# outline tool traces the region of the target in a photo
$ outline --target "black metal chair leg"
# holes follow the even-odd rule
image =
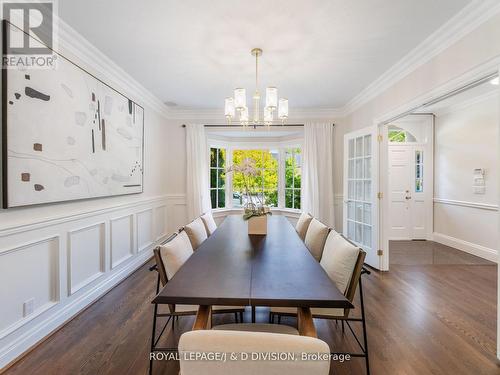
[[[367,339],[367,333],[365,316],[364,305],[363,293],[361,277],[359,279],[360,298],[361,316],[362,322],[363,336],[365,356],[366,371],[367,375],[371,374],[370,373],[369,360],[368,344]]]
[[[235,322],[238,323],[238,314],[236,311],[234,314],[235,318]]]
[[[244,317],[243,312],[238,313],[240,314],[240,322],[243,323],[244,321]]]
[[[252,323],[255,323],[256,321],[256,307],[254,306],[252,306]]]
[[[278,324],[281,324],[281,315],[278,315]]]
[[[273,323],[274,318],[273,320],[273,314],[271,311],[269,314],[269,322],[270,324]]]
[[[150,353],[152,353],[154,349],[155,340],[156,326],[156,321],[158,305],[154,303],[153,327],[152,329],[151,344],[151,349]],[[152,375],[153,367],[153,359],[151,356],[149,366],[149,375]]]
[[[345,331],[345,327],[344,320],[341,321],[342,331],[342,333],[343,335]]]

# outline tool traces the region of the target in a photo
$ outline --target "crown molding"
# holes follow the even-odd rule
[[[495,15],[500,12],[500,2],[497,0],[474,0],[457,14],[444,24],[416,47],[353,98],[344,106],[339,110],[347,116],[377,96],[448,48]]]
[[[217,123],[225,123],[225,119],[222,105],[221,108],[215,109],[178,108],[170,109],[169,115],[171,119],[189,121],[201,121]],[[300,121],[312,119],[327,119],[329,120],[341,118],[345,115],[340,109],[319,107],[321,108],[309,107],[311,108],[292,108],[288,121],[290,123],[296,121]]]
[[[126,95],[142,106],[146,106],[153,109],[165,118],[170,119],[170,112],[168,107],[157,97],[136,80],[128,73],[75,30],[59,17],[57,17],[58,33],[58,45],[60,49],[66,50],[76,57],[80,61],[74,61],[79,65],[83,64],[91,68],[94,73],[104,81],[112,86],[116,86],[119,91],[124,91]]]

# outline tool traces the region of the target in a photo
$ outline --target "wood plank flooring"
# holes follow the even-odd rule
[[[387,273],[374,272],[364,278],[364,284],[371,366],[372,374],[432,374],[481,375],[500,374],[500,368],[496,358],[496,292],[497,266],[491,263],[453,249],[430,243],[401,243],[391,243],[391,270]],[[151,301],[157,274],[148,271],[149,265],[145,265],[7,370],[6,375],[47,374],[121,374],[147,374],[152,316]],[[337,351],[355,349],[353,339],[343,340],[341,328],[333,322],[316,320],[318,335]],[[363,359],[354,359],[349,362],[332,364],[331,374],[365,374]],[[173,332],[168,327],[165,345],[172,345],[182,332],[191,328],[193,317],[180,318]],[[154,374],[178,375],[178,363],[170,361],[155,362]],[[233,321],[232,314],[213,318],[216,324]],[[257,320],[268,321],[267,309],[259,308]],[[296,325],[295,319],[285,317],[281,323]],[[251,319],[248,311],[246,321]]]

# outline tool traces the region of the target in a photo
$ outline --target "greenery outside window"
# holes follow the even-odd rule
[[[210,148],[210,191],[211,205],[213,209],[218,208],[224,208],[225,206],[226,177],[225,173],[226,151],[224,148]]]
[[[292,148],[286,150],[285,155],[285,208],[300,209],[301,205],[301,148]]]
[[[233,164],[239,164],[248,158],[253,160],[259,172],[256,176],[247,178],[247,183],[251,192],[257,198],[256,200],[261,202],[270,207],[278,207],[278,182],[279,150],[239,150],[235,149],[233,152]],[[243,207],[246,203],[244,194],[245,184],[243,173],[234,173],[232,184],[233,203],[233,207]]]

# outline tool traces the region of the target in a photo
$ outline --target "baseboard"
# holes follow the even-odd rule
[[[494,249],[489,248],[453,237],[439,233],[435,232],[433,234],[433,241],[452,247],[456,248],[460,250],[493,262],[498,263],[498,251]]]
[[[118,267],[116,271],[111,273],[92,288],[76,298],[54,313],[20,336],[0,351],[0,374],[14,363],[26,352],[35,347],[38,343],[57,330],[76,316],[80,312],[100,298],[115,286],[135,271],[151,258],[152,254],[152,250],[155,244],[152,244],[148,249],[137,255],[126,263]]]

